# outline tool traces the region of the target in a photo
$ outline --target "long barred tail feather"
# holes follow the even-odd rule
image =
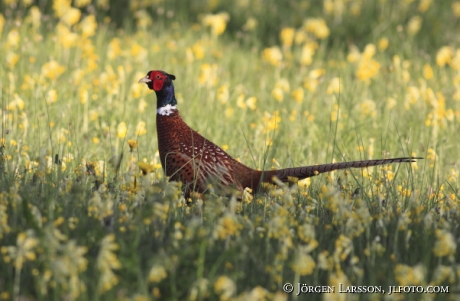
[[[264,182],[271,182],[272,177],[275,176],[281,181],[285,182],[288,181],[288,177],[295,177],[299,179],[299,180],[318,175],[319,174],[333,171],[338,170],[352,168],[362,168],[374,166],[390,164],[395,163],[409,163],[416,162],[417,159],[424,159],[420,157],[402,157],[400,158],[381,159],[373,160],[352,161],[346,162],[334,163],[300,167],[294,168],[288,168],[277,170],[268,171],[264,171]]]

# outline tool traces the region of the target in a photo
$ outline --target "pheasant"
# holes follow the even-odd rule
[[[407,157],[384,159],[355,161],[273,170],[265,170],[261,171],[253,169],[239,162],[233,158],[222,149],[189,127],[183,120],[177,108],[177,102],[174,91],[173,81],[176,77],[163,71],[157,70],[148,71],[146,76],[140,79],[139,83],[146,83],[148,88],[155,91],[157,98],[157,113],[156,117],[159,153],[163,170],[170,180],[182,182],[185,186],[185,196],[189,196],[191,192],[206,193],[210,186],[217,194],[230,195],[233,188],[241,193],[245,188],[249,188],[256,193],[264,182],[274,183],[274,177],[283,182],[287,182],[289,177],[301,179],[336,170],[351,168],[360,168],[395,163],[406,162],[410,163],[422,158]]]

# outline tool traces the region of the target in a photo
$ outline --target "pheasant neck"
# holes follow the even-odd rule
[[[172,84],[169,85],[164,87],[159,91],[155,91],[157,96],[157,113],[161,115],[165,115],[167,116],[173,113],[177,109],[176,104],[177,106],[177,101],[175,97],[174,88]]]

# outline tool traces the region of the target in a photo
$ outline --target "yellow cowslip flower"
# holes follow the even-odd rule
[[[313,43],[307,43],[302,47],[300,59],[300,63],[303,65],[307,66],[311,64],[313,59],[313,55],[315,54],[316,50],[317,43],[315,42],[311,42]]]
[[[75,0],[74,3],[75,6],[78,7],[84,7],[90,4],[91,2],[91,0]],[[99,2],[98,0],[97,2]]]
[[[145,162],[140,161],[139,160],[138,165],[141,170],[143,175],[154,172],[156,169],[157,168],[153,165],[149,164]]]
[[[80,20],[81,15],[81,11],[79,9],[71,7],[71,8],[68,9],[61,18],[61,22],[67,25],[67,26],[71,26],[77,24]]]
[[[201,72],[198,81],[201,85],[211,87],[216,86],[219,80],[217,73],[218,71],[218,67],[217,64],[212,64],[206,63],[202,65],[201,66],[200,68]]]
[[[396,99],[395,99],[391,97],[390,97],[388,98],[387,99],[387,107],[388,109],[392,109],[395,105],[396,107],[397,102]]]
[[[407,27],[407,31],[409,35],[415,36],[419,31],[421,27],[423,19],[419,16],[413,16],[409,21]]]
[[[272,95],[276,100],[280,102],[283,101],[284,97],[284,93],[282,89],[278,87],[275,87],[272,91]]]
[[[141,121],[137,124],[136,128],[136,132],[135,132],[137,136],[141,136],[146,134],[147,132],[146,127],[146,123],[143,121]]]
[[[38,241],[35,237],[33,230],[27,230],[29,231],[19,233],[16,242],[16,246],[12,246],[2,247],[1,251],[4,255],[4,260],[7,256],[13,260],[14,266],[17,270],[21,270],[25,261],[32,261],[36,259],[36,254],[35,256],[34,250],[38,243]]]
[[[278,111],[276,111],[272,114],[268,113],[269,112],[264,112],[264,117],[263,115],[262,120],[264,127],[264,133],[266,133],[272,130],[274,130],[278,129],[279,125],[280,121],[281,123],[281,118]]]
[[[255,97],[249,97],[246,101],[247,108],[248,106],[251,110],[255,110],[257,108],[256,105],[257,98]]]
[[[438,66],[442,67],[446,65],[446,64],[450,64],[452,59],[453,54],[453,50],[451,47],[447,46],[442,46],[438,51],[436,55],[436,62]]]
[[[388,38],[385,37],[381,38],[378,42],[378,49],[383,52],[384,51],[388,48],[389,42]]]
[[[64,15],[70,8],[71,10],[71,0],[54,0],[53,3],[53,10],[55,14],[56,17],[60,17]]]
[[[371,59],[369,60],[362,60],[358,66],[358,70],[356,71],[356,75],[359,80],[366,82],[377,75],[380,69],[380,63],[375,60]]]
[[[135,140],[129,139],[128,141],[128,145],[130,149],[131,153],[134,149],[136,149],[138,145],[138,142]]]
[[[224,113],[227,118],[231,117],[233,115],[234,111],[235,110],[231,107],[227,107],[229,108],[226,108]]]
[[[20,37],[20,35],[17,29],[15,28],[14,28],[8,33],[7,38],[7,40],[5,45],[7,49],[11,48],[15,49],[19,47]]]
[[[136,20],[136,24],[138,28],[140,28],[144,29],[149,28],[152,24],[153,23],[152,19],[150,15],[146,10],[142,9],[138,10],[134,13],[134,16]]]
[[[308,76],[313,79],[317,79],[321,77],[326,74],[326,69],[315,69],[311,71],[310,71]]]
[[[205,53],[205,49],[202,41],[198,41],[192,46],[192,50],[194,57],[196,60],[200,60],[204,58]]]
[[[236,286],[233,280],[231,279],[226,276],[220,276],[216,281],[214,285],[214,289],[216,293],[220,295],[220,300],[223,301],[231,300],[231,297],[235,294],[236,290]]]
[[[159,264],[154,264],[156,265],[153,265],[149,272],[148,281],[151,282],[158,283],[160,282],[167,277],[167,273],[165,268]]]
[[[434,74],[433,75],[433,70],[429,64],[425,64],[423,67],[423,74],[424,78],[428,80],[433,78]]]
[[[291,95],[294,99],[296,102],[300,104],[303,101],[304,97],[304,90],[300,87],[292,91]]]
[[[361,55],[358,48],[354,45],[349,48],[351,48],[349,54],[347,56],[347,61],[351,63],[354,63],[359,61],[361,57]]]
[[[6,107],[7,110],[14,110],[16,109],[23,110],[25,106],[25,102],[22,99],[17,93],[14,93],[13,95],[13,99]]]
[[[427,11],[431,5],[433,1],[434,0],[421,0],[419,4],[418,10],[423,13]]]
[[[452,11],[455,17],[460,17],[460,1],[456,1],[452,3]],[[0,32],[1,34],[1,30],[0,28]]]
[[[263,50],[262,55],[262,60],[266,61],[275,66],[280,66],[283,58],[283,56],[280,49],[278,47],[274,46],[275,47],[266,48]]]
[[[113,60],[121,55],[122,51],[120,46],[120,42],[121,43],[119,38],[113,38],[109,43],[107,53],[109,60]]]
[[[316,266],[316,264],[314,260],[311,256],[311,255],[304,253],[306,252],[299,251],[291,267],[293,271],[301,276],[311,275],[313,272]]]
[[[137,61],[142,61],[147,57],[148,53],[146,49],[140,45],[136,43],[134,43],[131,47],[130,52],[131,56],[133,56],[136,60]]]
[[[229,98],[229,94],[228,85],[222,85],[217,91],[217,99],[223,104],[227,103]]]
[[[223,13],[205,15],[202,20],[203,25],[211,28],[211,32],[214,36],[218,36],[222,34],[225,31],[227,23],[230,19],[230,15],[225,12],[221,12]]]
[[[243,26],[243,29],[246,31],[251,31],[255,29],[258,25],[258,21],[255,18],[251,17],[249,18],[248,18],[246,22]]]
[[[367,44],[364,49],[362,54],[362,58],[365,60],[369,60],[374,56],[376,52],[376,48],[374,44]]]
[[[456,244],[454,236],[449,232],[447,230],[443,230],[437,229],[435,233],[437,239],[433,249],[433,253],[438,257],[450,256],[454,256],[456,253]]]
[[[122,138],[124,138],[126,136],[127,130],[127,126],[125,122],[120,122],[117,127],[117,137]]]
[[[283,46],[289,48],[292,46],[294,39],[295,33],[295,29],[290,27],[289,27],[281,29],[280,38]]]
[[[232,236],[237,237],[240,233],[241,229],[242,231],[243,226],[234,215],[228,214],[220,218],[214,228],[213,233],[213,237],[217,239],[224,240],[228,238],[226,237]]]
[[[425,268],[422,264],[418,264],[412,267],[407,265],[401,264],[397,264],[394,270],[395,278],[398,284],[402,286],[417,285],[421,285],[424,283],[425,273]]]
[[[118,277],[114,274],[113,270],[121,268],[121,264],[117,258],[114,252],[119,249],[118,245],[115,241],[115,234],[109,234],[102,239],[102,240],[96,264],[100,274],[99,279],[98,290],[101,294],[109,290],[118,283]]]
[[[6,63],[9,69],[13,69],[18,61],[19,61],[20,57],[20,55],[14,52],[8,52],[6,55]]]
[[[374,117],[376,114],[376,106],[375,102],[369,99],[367,99],[363,101],[361,105],[361,110],[364,115],[366,115]]]
[[[82,32],[82,36],[85,38],[89,37],[94,36],[95,33],[97,28],[97,23],[94,15],[89,15],[86,17],[80,22],[79,27]]]
[[[343,88],[342,86],[341,88],[341,83],[340,78],[336,77],[334,77],[329,84],[326,90],[326,92],[328,95],[335,94],[339,94]]]
[[[60,22],[56,27],[57,37],[58,42],[65,48],[67,49],[73,47],[77,44],[79,37],[77,33],[71,32],[70,28],[66,25]]]
[[[3,14],[0,13],[0,34],[3,32],[3,28],[5,23],[5,19],[3,15]]]
[[[305,31],[313,33],[318,39],[324,39],[328,37],[330,33],[330,31],[325,21],[321,18],[309,18],[305,20],[303,27]]]
[[[47,92],[46,101],[48,104],[55,103],[57,99],[58,95],[57,96],[57,91],[54,89],[52,89]]]
[[[240,94],[237,99],[236,102],[237,107],[242,108],[240,109],[245,109],[247,106],[245,102],[244,103],[245,96],[244,94]]]
[[[65,71],[65,67],[61,65],[57,62],[55,60],[51,60],[43,65],[41,69],[41,75],[46,78],[53,80],[55,80]]]

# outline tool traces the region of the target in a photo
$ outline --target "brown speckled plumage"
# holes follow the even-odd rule
[[[232,189],[241,192],[247,187],[251,188],[254,192],[258,191],[261,182],[272,182],[273,176],[284,182],[288,181],[288,177],[294,177],[302,179],[314,176],[323,173],[341,169],[354,168],[362,168],[372,166],[404,162],[415,162],[415,158],[410,157],[346,162],[264,171],[258,171],[248,167],[234,159],[219,147],[192,129],[184,122],[175,106],[176,102],[172,81],[176,77],[161,71],[151,71],[140,82],[146,83],[157,95],[157,108],[161,110],[166,108],[169,110],[157,112],[157,128],[159,152],[162,166],[165,173],[171,180],[184,182],[186,195],[193,191],[204,193],[211,189],[218,194],[228,195],[232,193]]]

